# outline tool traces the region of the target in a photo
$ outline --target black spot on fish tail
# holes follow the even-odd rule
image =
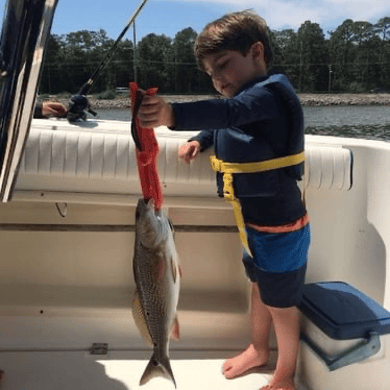
[[[146,384],[150,380],[157,377],[161,377],[165,378],[169,380],[173,383],[176,389],[176,384],[171,367],[169,359],[167,356],[159,356],[157,351],[155,351],[152,356],[141,378],[140,382],[140,386]]]

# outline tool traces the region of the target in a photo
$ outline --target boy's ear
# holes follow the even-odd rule
[[[253,58],[265,60],[265,53],[264,46],[262,42],[258,41],[259,42],[254,43],[251,48],[252,52]]]

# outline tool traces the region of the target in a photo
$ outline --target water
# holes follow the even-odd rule
[[[330,107],[304,107],[305,125],[305,133],[309,134],[339,136],[343,137],[354,138],[382,140],[390,141],[390,107],[386,106],[351,106],[345,107],[334,106]],[[104,119],[113,120],[130,121],[131,117],[129,109],[112,109],[108,110],[98,110],[99,118]]]
[[[309,134],[324,135],[339,136],[351,138],[356,138],[382,140],[390,141],[390,106],[349,106],[347,107],[304,107],[305,123],[305,133]]]

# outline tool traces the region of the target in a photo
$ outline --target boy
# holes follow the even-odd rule
[[[308,219],[297,183],[302,174],[303,128],[302,110],[298,99],[286,76],[279,74],[267,76],[267,68],[273,57],[267,35],[267,25],[263,19],[250,10],[229,14],[207,25],[195,42],[195,52],[200,68],[210,75],[215,89],[226,98],[186,103],[168,104],[159,96],[145,96],[139,111],[140,124],[144,127],[155,127],[165,125],[175,130],[204,129],[180,148],[178,156],[188,163],[205,149],[213,145],[216,156],[212,165],[217,172],[218,192],[233,204],[238,225],[242,231],[241,238],[245,248],[243,260],[248,275],[252,283],[251,310],[252,340],[248,348],[241,354],[225,362],[221,370],[226,378],[230,379],[240,376],[252,368],[267,364],[269,353],[268,343],[270,327],[274,324],[278,347],[278,359],[272,380],[262,390],[295,390],[294,378],[299,340],[299,316],[297,306],[300,299],[305,275],[307,254],[310,238]]]

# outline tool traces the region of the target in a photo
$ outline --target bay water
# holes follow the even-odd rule
[[[369,139],[390,141],[390,106],[326,106],[310,107],[303,107],[305,124],[305,134],[311,134],[335,136],[353,138]],[[97,111],[100,119],[124,121],[131,121],[130,109],[101,109]]]

